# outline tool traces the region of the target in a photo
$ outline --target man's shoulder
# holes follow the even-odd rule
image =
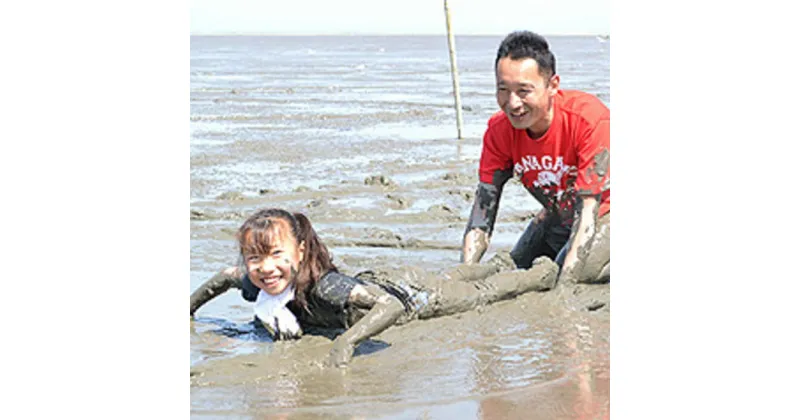
[[[596,96],[585,92],[574,90],[564,90],[559,93],[561,96],[561,108],[564,113],[576,116],[585,121],[592,123],[605,119],[610,119],[610,112],[607,106]]]
[[[507,127],[511,127],[510,123],[504,112],[501,110],[494,113],[489,119],[487,123],[488,129],[496,130],[497,129],[506,129]]]
[[[493,137],[497,138],[513,134],[514,129],[504,112],[501,110],[493,114],[489,119],[487,123],[486,133],[492,133]]]

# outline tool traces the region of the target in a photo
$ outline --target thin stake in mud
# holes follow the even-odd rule
[[[453,84],[457,122],[458,140],[462,140],[462,128],[463,124],[461,100],[460,96],[458,72],[457,68],[455,46],[455,42],[451,27],[450,11],[449,10],[448,1],[444,0],[444,8],[445,12],[449,54]]]

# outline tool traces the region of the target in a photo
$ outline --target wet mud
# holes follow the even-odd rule
[[[534,292],[465,312],[426,320],[417,320],[393,327],[358,347],[351,365],[345,369],[324,367],[331,344],[331,338],[309,334],[294,342],[262,343],[270,348],[268,352],[217,358],[192,367],[190,377],[193,399],[201,413],[209,402],[237,401],[236,410],[240,415],[256,415],[269,406],[269,413],[282,413],[295,418],[376,418],[398,416],[412,418],[439,413],[440,418],[451,418],[461,412],[456,407],[462,404],[467,417],[500,419],[509,418],[602,418],[609,413],[609,370],[608,337],[596,331],[609,320],[608,304],[595,311],[589,308],[607,300],[607,286],[580,285],[544,293]],[[518,323],[537,318],[538,331],[530,334]],[[419,393],[419,387],[435,387],[440,393],[432,398]]]

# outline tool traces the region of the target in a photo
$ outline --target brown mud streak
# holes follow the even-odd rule
[[[600,178],[604,177],[607,173],[610,161],[610,154],[608,149],[604,149],[594,157],[595,171]]]

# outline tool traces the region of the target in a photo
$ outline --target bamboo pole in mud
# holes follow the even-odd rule
[[[451,22],[448,1],[444,0],[444,8],[445,12],[448,41],[449,54],[454,93],[455,97],[455,104],[457,120],[458,139],[462,140],[462,127],[463,123],[461,101],[460,95],[458,73],[456,59],[454,36],[451,29]]]

